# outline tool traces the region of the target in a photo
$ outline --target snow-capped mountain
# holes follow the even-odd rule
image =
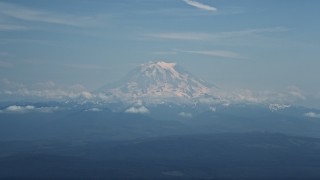
[[[132,71],[121,81],[117,83],[112,85],[108,85],[100,89],[98,92],[105,95],[127,100],[137,100],[159,102],[175,101],[179,100],[186,101],[193,101],[199,98],[206,97],[209,93],[211,88],[209,84],[202,80],[192,75],[183,69],[175,63],[169,63],[162,61],[157,62],[150,62],[146,64],[143,64],[136,68]]]

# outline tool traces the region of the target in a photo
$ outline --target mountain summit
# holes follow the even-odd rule
[[[174,100],[174,99],[191,100],[197,98],[202,97],[209,93],[210,89],[209,85],[204,81],[200,79],[195,77],[183,69],[175,63],[170,63],[162,61],[157,62],[150,62],[139,66],[133,70],[121,81],[113,85],[109,85],[104,87],[100,89],[100,92],[104,93],[123,99],[133,99],[150,100],[154,100],[165,101],[169,99]]]

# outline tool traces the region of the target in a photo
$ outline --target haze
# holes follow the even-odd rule
[[[8,92],[18,84],[22,84],[30,89],[39,83],[55,85],[62,89],[69,89],[75,87],[80,87],[87,91],[93,91],[108,83],[116,81],[123,77],[129,70],[140,64],[161,60],[178,63],[197,76],[220,87],[226,91],[237,93],[249,92],[253,94],[265,93],[274,94],[281,93],[294,94],[298,96],[296,103],[313,107],[319,107],[320,92],[319,87],[319,58],[320,44],[319,1],[315,0],[304,1],[300,0],[246,0],[242,1],[234,0],[204,0],[200,2],[188,0],[167,0],[83,1],[39,1],[35,0],[25,1],[11,1],[1,0],[0,5],[0,57],[1,97],[8,100],[12,98]],[[40,92],[42,87],[36,87]]]
[[[0,179],[143,179],[200,179],[249,180],[320,179],[320,55],[320,0],[104,0],[0,0]]]

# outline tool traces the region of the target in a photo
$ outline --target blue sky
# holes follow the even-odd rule
[[[249,89],[253,91],[285,91],[289,89],[296,89],[300,92],[320,99],[320,62],[319,57],[320,43],[320,1],[316,0],[168,0],[114,0],[102,1],[86,0],[51,1],[47,0],[9,1],[1,0],[0,5],[0,77],[3,84],[22,84],[27,87],[39,83],[55,83],[62,87],[79,86],[90,91],[121,78],[128,71],[137,65],[151,61],[164,60],[178,63],[194,74],[227,90],[240,89]]]

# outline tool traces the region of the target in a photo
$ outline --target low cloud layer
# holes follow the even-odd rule
[[[145,106],[142,106],[138,107],[130,107],[129,109],[125,110],[126,113],[130,113],[143,114],[149,113],[149,111]]]
[[[28,86],[22,83],[18,83],[4,78],[0,80],[0,95],[7,97],[10,97],[10,101],[13,98],[20,98],[18,99],[28,98],[52,100],[67,99],[72,99],[79,98],[87,100],[94,98],[94,95],[87,90],[84,86],[78,84],[72,85],[65,87],[60,86],[55,83],[51,81],[45,82],[40,82],[29,85]]]
[[[310,112],[306,113],[305,112],[304,116],[312,118],[320,118],[320,113]]]
[[[91,109],[87,109],[86,111],[93,112],[99,112],[103,110],[99,108],[89,108]]]
[[[292,105],[278,104],[270,104],[269,107],[269,109],[273,112],[281,110],[288,108],[292,107],[290,106]]]
[[[254,103],[275,104],[284,104],[288,105],[299,104],[303,103],[307,101],[309,96],[308,96],[299,88],[294,86],[290,86],[285,89],[281,91],[274,91],[270,90],[260,91],[253,91],[249,89],[241,89],[230,91],[222,90],[216,89],[218,90],[214,90],[212,95],[219,98],[220,102],[225,102],[229,104],[232,103]],[[215,101],[217,100],[212,100]]]
[[[94,93],[90,92],[83,86],[79,84],[65,86],[61,86],[51,81],[45,82],[41,82],[28,85],[8,80],[9,79],[0,79],[0,98],[4,101],[21,101],[25,100],[32,101],[78,101],[83,103],[87,102],[102,103],[115,102],[120,99],[124,100],[131,103],[133,102],[134,106],[126,110],[129,113],[145,113],[149,111],[144,107],[142,102],[135,102],[132,97],[123,97],[102,93]],[[273,90],[255,91],[248,89],[238,89],[230,90],[222,88],[213,88],[209,94],[210,96],[197,99],[200,103],[211,104],[222,104],[245,103],[281,104],[292,105],[309,105],[308,103],[313,100],[317,99],[317,95],[307,93],[302,89],[296,86],[289,86],[286,88],[278,91]],[[318,106],[320,104],[314,103]]]
[[[12,105],[0,110],[0,113],[22,113],[35,112],[46,113],[50,113],[54,111],[58,110],[58,107],[36,107],[32,105],[21,106],[17,105]]]
[[[192,114],[187,112],[180,112],[178,115],[185,118],[192,118]]]

